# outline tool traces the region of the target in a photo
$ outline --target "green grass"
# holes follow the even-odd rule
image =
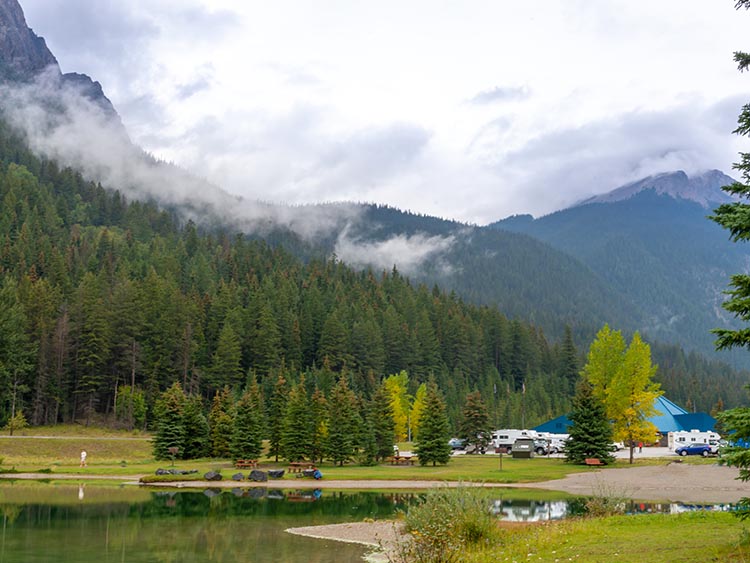
[[[628,515],[572,520],[502,530],[499,542],[490,547],[470,547],[462,556],[461,560],[470,563],[498,563],[519,561],[595,563],[617,561],[627,562],[668,563],[745,562],[750,560],[750,546],[739,543],[746,526],[729,513],[696,512],[677,515]]]

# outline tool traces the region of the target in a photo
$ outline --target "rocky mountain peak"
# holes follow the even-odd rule
[[[598,195],[579,202],[578,206],[593,203],[609,203],[629,199],[639,193],[651,189],[660,195],[668,195],[674,198],[694,201],[707,208],[734,200],[720,188],[735,182],[732,178],[718,170],[711,170],[690,176],[683,171],[677,171],[653,175],[617,188],[605,194]]]
[[[44,39],[38,36],[28,27],[21,7],[17,0],[0,0],[0,79],[4,81],[29,81],[52,65],[59,70],[57,61],[52,53],[48,49]]]

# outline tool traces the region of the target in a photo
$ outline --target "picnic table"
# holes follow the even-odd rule
[[[397,465],[401,464],[406,465],[408,464],[413,465],[415,460],[415,456],[409,455],[394,455],[389,458],[392,465]]]
[[[289,467],[288,469],[289,473],[301,473],[305,470],[314,469],[316,468],[315,464],[311,462],[294,461],[289,463]]]
[[[239,469],[257,469],[257,459],[239,459],[235,461],[235,467]]]

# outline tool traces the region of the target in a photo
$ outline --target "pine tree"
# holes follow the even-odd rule
[[[203,412],[203,404],[201,398],[196,395],[191,395],[186,398],[183,411],[182,422],[184,434],[184,446],[183,455],[179,456],[185,459],[194,459],[204,457],[208,455],[209,447],[209,429],[208,422]]]
[[[310,443],[309,456],[311,461],[319,460],[322,462],[323,458],[328,447],[329,421],[329,407],[324,394],[319,388],[316,388],[311,398],[311,421],[312,433]]]
[[[258,459],[262,452],[262,443],[264,420],[262,398],[257,382],[253,379],[250,386],[243,394],[235,406],[235,414],[231,444],[231,449],[233,460],[244,459]]]
[[[310,404],[305,387],[304,377],[301,377],[300,382],[293,386],[289,393],[284,416],[284,423],[281,441],[281,453],[288,461],[300,461],[305,459],[309,454],[312,431],[312,421]]]
[[[394,423],[390,397],[384,384],[381,384],[376,390],[370,402],[368,416],[368,427],[372,432],[372,439],[374,446],[373,456],[377,460],[382,460],[392,454],[394,441]]]
[[[570,430],[570,436],[565,445],[565,451],[566,461],[578,464],[583,464],[586,458],[596,458],[605,463],[610,463],[614,461],[611,451],[613,432],[612,426],[607,417],[606,411],[602,402],[594,397],[591,384],[583,378],[578,385],[570,417],[573,424]]]
[[[280,373],[274,385],[269,403],[268,414],[269,456],[273,456],[275,461],[278,462],[279,456],[282,455],[282,439],[285,422],[285,413],[289,392],[287,381]]]
[[[358,417],[356,406],[356,398],[348,386],[346,377],[342,375],[333,391],[329,400],[328,457],[335,463],[341,465],[350,460],[354,453],[359,430]]]
[[[186,398],[179,383],[175,383],[163,392],[156,403],[154,410],[156,421],[156,431],[153,442],[154,459],[161,460],[170,459],[176,456],[169,451],[177,447],[177,457],[184,455],[185,431],[183,424],[183,420]]]
[[[479,391],[476,391],[467,395],[463,410],[459,437],[465,440],[467,445],[474,446],[475,451],[479,451],[484,452],[490,442],[491,434],[491,430],[488,411],[486,406]]]
[[[417,424],[419,434],[419,438],[415,450],[421,466],[431,463],[434,467],[437,463],[446,464],[450,461],[451,448],[448,442],[450,437],[450,429],[444,401],[434,381],[430,381],[427,385],[424,408]]]
[[[232,418],[233,404],[231,394],[229,387],[225,386],[221,391],[217,390],[214,397],[209,415],[210,443],[210,456],[220,458],[227,458],[231,456],[231,440],[233,433],[233,416]]]

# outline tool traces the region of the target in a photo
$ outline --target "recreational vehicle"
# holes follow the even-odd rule
[[[676,431],[668,433],[668,448],[673,451],[678,447],[696,444],[701,444],[712,445],[717,444],[721,437],[717,432],[708,431],[690,430],[692,431]]]

